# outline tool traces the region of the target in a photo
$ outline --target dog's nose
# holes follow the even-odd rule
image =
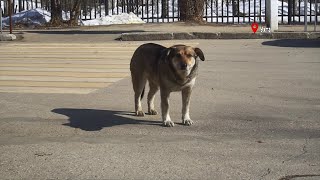
[[[181,63],[180,66],[181,66],[181,70],[185,70],[187,68],[187,64],[185,63]]]

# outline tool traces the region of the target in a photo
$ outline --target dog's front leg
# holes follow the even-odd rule
[[[190,98],[192,90],[192,88],[190,87],[188,87],[182,90],[182,124],[187,125],[189,126],[193,124],[193,122],[190,117],[189,114]]]
[[[150,86],[150,90],[148,94],[148,111],[149,115],[156,115],[158,114],[154,107],[154,101],[155,95],[159,88],[157,85],[149,81]]]
[[[169,100],[170,92],[169,92],[165,90],[161,89],[160,91],[161,97],[161,107],[162,115],[163,125],[169,127],[173,127],[174,125],[174,124],[171,120],[169,113]]]

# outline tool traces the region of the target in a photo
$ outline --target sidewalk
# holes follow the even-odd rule
[[[102,26],[96,27],[81,27],[81,29],[102,30],[100,29],[116,30],[123,29],[127,31],[134,30],[139,30],[149,32],[212,32],[216,33],[220,32],[231,33],[252,33],[250,24],[243,25],[221,24],[207,24],[203,25],[193,24],[188,24],[180,22],[176,22],[174,23],[149,23],[143,24],[121,25]],[[279,32],[304,32],[304,25],[279,25]],[[308,26],[308,31],[313,32],[314,28],[313,24]],[[320,25],[317,26],[317,31],[320,32]]]
[[[59,42],[67,40],[65,39],[77,41],[87,41],[92,39],[96,42],[97,40],[102,42],[117,39],[129,41],[134,40],[160,40],[183,39],[316,39],[320,38],[320,25],[317,26],[317,32],[314,32],[314,26],[312,25],[308,26],[308,32],[304,32],[304,26],[300,25],[280,25],[278,31],[274,33],[260,33],[259,31],[255,34],[253,34],[250,25],[230,25],[222,24],[224,25],[210,24],[204,25],[192,24],[188,24],[177,22],[175,23],[151,23],[141,24],[119,25],[101,26],[83,27],[67,28],[61,29],[57,28],[45,29],[28,29],[14,30],[14,34],[17,34],[17,39],[23,39],[26,41],[40,41],[44,38],[50,41],[57,41]],[[56,34],[65,35],[64,38],[56,39]]]
[[[320,26],[317,26],[317,32],[314,32],[314,26],[308,26],[308,32],[304,32],[304,26],[300,25],[291,26],[287,25],[280,25],[278,31],[274,33],[260,33],[260,26],[256,34],[253,33],[250,25],[215,25],[217,24],[202,25],[179,23],[173,23],[171,24],[147,24],[140,26],[139,30],[143,30],[146,32],[132,33],[124,33],[121,35],[121,39],[126,41],[139,40],[159,40],[182,39],[316,39],[320,38]]]

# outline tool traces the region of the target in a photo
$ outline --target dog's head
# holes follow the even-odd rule
[[[200,48],[194,48],[189,46],[181,45],[176,45],[169,48],[167,48],[165,61],[171,61],[172,64],[177,73],[184,77],[189,75],[196,62],[197,58],[200,58],[203,62],[205,59],[204,54]]]

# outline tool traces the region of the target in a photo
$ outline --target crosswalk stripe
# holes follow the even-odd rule
[[[13,54],[7,54],[1,53],[1,58],[6,58],[14,56],[15,57],[19,57],[23,58],[26,57],[35,58],[60,57],[60,58],[67,57],[77,57],[77,56],[81,57],[85,56],[84,57],[88,58],[89,61],[91,57],[96,57],[96,56],[108,58],[112,57],[117,57],[125,55],[126,57],[131,56],[132,56],[133,53],[114,52],[112,53],[99,53],[101,54],[95,53],[90,53],[80,54],[82,53],[77,54],[77,52],[73,52],[73,53],[66,54],[62,53],[58,54],[50,53],[43,54],[39,53],[35,54],[31,53],[31,54],[24,53],[18,54],[19,53]]]
[[[79,60],[73,59],[75,60],[62,59],[58,60],[54,59],[48,60],[49,59],[44,60],[40,59],[25,59],[15,58],[17,59],[13,59],[9,60],[10,59],[2,60],[0,58],[0,63],[15,63],[13,64],[23,63],[42,64],[57,64],[61,63],[66,64],[91,64],[97,65],[95,64],[113,65],[127,65],[129,64],[129,60],[128,59],[124,60],[114,60],[116,59],[110,60],[103,60],[105,59],[97,60],[89,60],[91,61],[83,60]]]
[[[40,71],[44,72],[47,71],[64,72],[106,72],[104,73],[111,72],[116,72],[129,73],[129,69],[116,69],[108,68],[103,69],[87,68],[43,68],[25,67],[0,67],[0,71],[4,70],[5,71],[12,71],[10,70],[17,71]]]
[[[25,56],[21,57],[15,56],[5,56],[3,53],[0,58],[0,61],[5,60],[3,61],[12,60],[28,61],[30,60],[51,61],[49,60],[60,61],[68,60],[71,61],[89,61],[87,62],[96,61],[105,61],[105,62],[117,60],[120,61],[129,61],[131,58],[131,56],[118,56],[120,55],[114,56],[109,55],[107,56],[96,56],[92,55],[77,57],[72,56],[68,57],[62,55],[60,56],[37,56],[39,57],[31,56]]]
[[[0,81],[33,81],[52,82],[57,82],[55,81],[62,82],[110,82],[108,83],[116,82],[122,79],[123,78],[88,78],[70,77],[63,77],[45,76],[9,76],[5,75],[7,76],[0,76]]]
[[[47,93],[66,94],[87,94],[93,92],[97,90],[96,88],[63,88],[45,87],[12,87],[6,86],[8,87],[1,87],[0,85],[0,92],[5,93],[3,92],[10,93],[43,93],[47,94]]]
[[[99,88],[106,87],[112,83],[93,82],[71,82],[59,81],[51,82],[45,81],[47,82],[35,81],[5,81],[1,80],[0,82],[0,86],[8,86],[15,87],[13,86],[24,87],[56,87],[75,88]]]
[[[117,72],[111,73],[113,72],[108,73],[104,73],[94,72],[95,73],[87,72],[57,72],[51,71],[53,72],[47,71],[4,71],[0,71],[0,76],[10,75],[15,76],[40,76],[44,77],[48,76],[61,77],[73,77],[86,78],[84,77],[91,78],[123,78],[127,76],[129,75],[126,73],[115,73]]]
[[[26,63],[2,63],[1,62],[0,67],[34,67],[54,68],[71,68],[69,67],[76,68],[84,68],[103,69],[110,69],[108,68],[117,69],[122,69],[129,68],[129,65],[127,64],[89,64],[70,64],[66,63],[62,64],[48,64],[42,63],[44,64]]]
[[[27,50],[21,51],[23,50],[8,51],[4,52],[3,49],[0,53],[4,53],[8,55],[24,55],[37,53],[38,54],[55,54],[53,55],[60,54],[70,54],[75,55],[75,52],[73,51],[69,51],[61,50],[54,52],[37,52],[40,50],[36,51],[25,51]],[[94,51],[90,51],[84,50],[86,51],[77,51],[76,54],[89,54],[87,53],[101,54],[105,55],[112,54],[117,54],[121,53],[121,54],[125,53],[127,54],[131,54],[135,51],[129,50],[131,51],[125,50],[104,50]]]

